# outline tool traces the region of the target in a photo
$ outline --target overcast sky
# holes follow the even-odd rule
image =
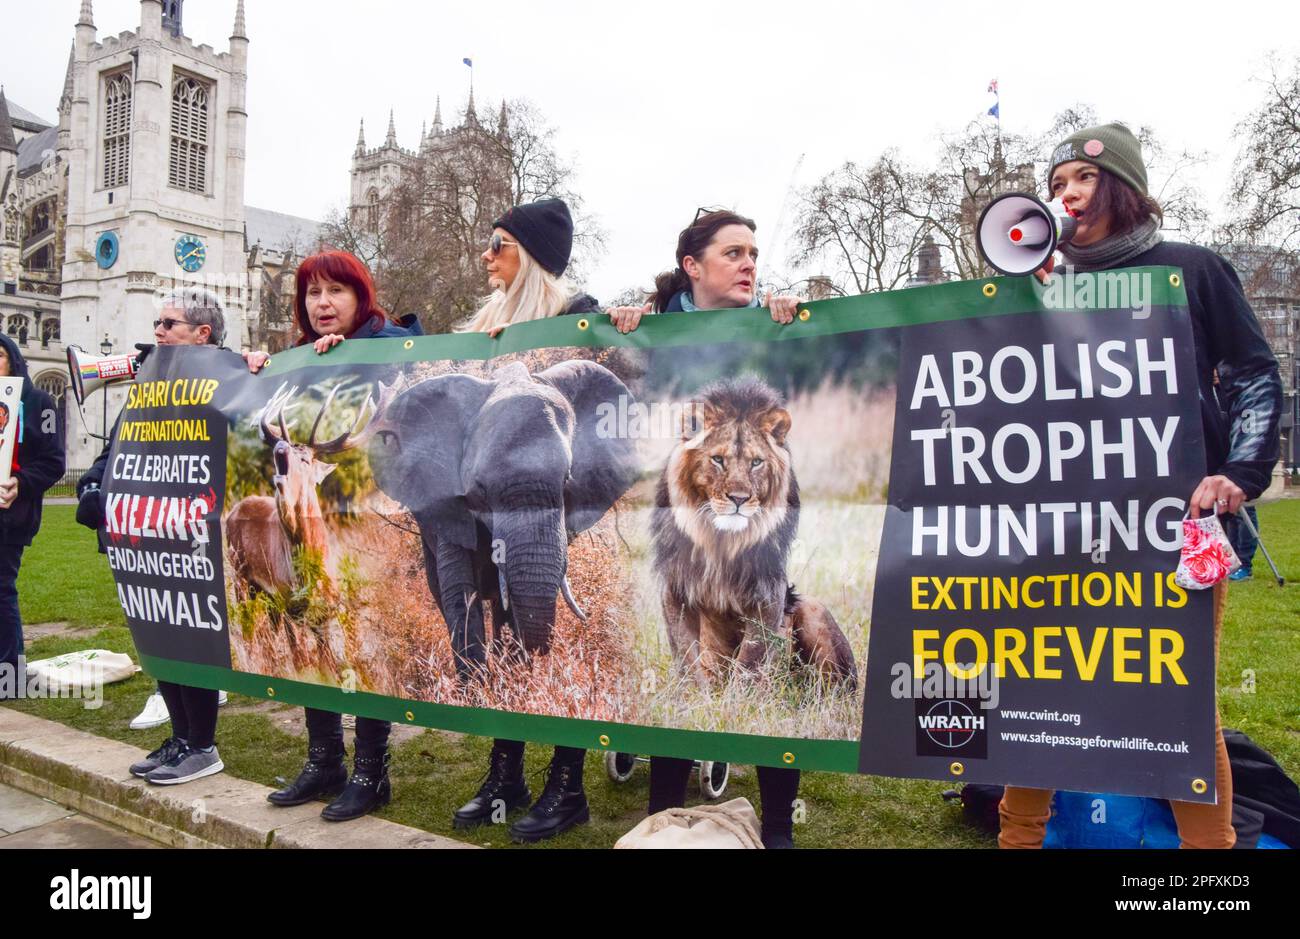
[[[393,107],[400,144],[413,149],[440,93],[445,121],[464,108],[470,75],[461,58],[473,57],[476,100],[496,108],[502,97],[528,97],[558,130],[559,149],[578,163],[578,187],[608,233],[608,250],[588,278],[588,289],[602,300],[671,266],[676,237],[700,205],[727,205],[756,218],[761,252],[785,255],[771,240],[801,153],[796,183],[806,185],[847,159],[870,161],[889,146],[926,161],[940,132],[962,127],[994,103],[987,84],[997,76],[1005,131],[1036,132],[1067,104],[1091,103],[1102,119],[1150,125],[1172,146],[1209,151],[1213,159],[1201,182],[1212,206],[1222,200],[1235,147],[1232,128],[1260,101],[1264,59],[1271,51],[1289,59],[1300,54],[1300,4],[1293,2],[890,3],[801,0],[794,2],[585,2],[492,0],[451,4],[386,0],[245,0],[250,45],[246,203],[318,219],[348,198],[348,171],[359,119],[365,118],[369,146],[381,143]],[[0,17],[0,78],[10,99],[53,122],[80,0],[50,0],[21,6],[4,0]],[[184,13],[185,35],[224,51],[233,22],[235,0],[188,0]],[[132,0],[94,0],[99,38],[137,28],[140,4]]]

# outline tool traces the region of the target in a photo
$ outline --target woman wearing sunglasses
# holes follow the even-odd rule
[[[1194,518],[1207,511],[1232,518],[1244,502],[1257,498],[1267,486],[1278,455],[1282,391],[1277,363],[1231,265],[1211,249],[1163,240],[1161,232],[1162,209],[1148,193],[1147,171],[1139,142],[1125,125],[1115,123],[1076,131],[1052,152],[1047,179],[1050,198],[1060,199],[1079,222],[1075,237],[1060,249],[1066,263],[1081,273],[1122,267],[1169,266],[1182,269],[1192,327],[1208,473],[1189,496],[1188,512]],[[1232,774],[1216,708],[1215,747],[1215,804],[1170,801],[1183,848],[1232,848],[1236,839],[1232,821]],[[1004,848],[1040,848],[1043,843],[1053,792],[1007,785],[1001,803],[999,845]],[[1223,580],[1213,588],[1215,664],[1226,601],[1227,583]],[[1053,263],[1038,274],[1045,278]]]
[[[650,313],[768,307],[774,322],[790,324],[803,297],[775,296],[768,290],[761,305],[757,296],[755,222],[728,210],[700,210],[692,224],[680,233],[676,253],[677,267],[656,277],[654,293],[643,307],[615,307],[606,311],[619,332],[627,333],[637,328],[643,315]],[[793,848],[793,804],[797,797],[801,772],[789,768],[758,766],[757,771],[762,811],[762,840],[766,848]],[[650,761],[650,791],[648,814],[684,806],[693,760],[653,756]]]
[[[276,806],[297,806],[324,796],[338,796],[320,812],[323,820],[340,821],[358,818],[388,803],[392,795],[388,774],[390,721],[357,716],[356,723],[354,766],[350,779],[345,767],[342,714],[306,707],[305,712],[308,737],[308,759],[296,780],[267,797]],[[346,339],[409,337],[422,334],[418,320],[412,313],[394,323],[378,304],[373,281],[365,265],[352,255],[342,251],[325,251],[304,259],[296,273],[295,316],[300,333],[297,345],[311,344],[319,355]],[[266,362],[265,353],[248,353],[249,368],[255,371]]]
[[[574,229],[569,207],[560,199],[549,199],[514,207],[494,222],[488,246],[481,256],[493,292],[460,331],[479,331],[495,336],[514,323],[567,314],[599,313],[598,301],[574,287],[563,276],[570,260]],[[589,819],[589,809],[583,786],[584,749],[556,746],[541,795],[528,813],[510,826],[509,833],[516,842],[534,842],[555,836]],[[459,830],[490,822],[499,803],[508,811],[528,805],[532,797],[523,773],[525,745],[522,741],[495,739],[487,775],[474,797],[454,813],[453,824]]]

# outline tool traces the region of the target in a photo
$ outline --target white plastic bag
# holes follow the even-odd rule
[[[27,663],[26,669],[29,674],[39,674],[46,687],[53,690],[79,688],[83,689],[113,683],[130,677],[140,669],[128,655],[101,650],[83,650]]]

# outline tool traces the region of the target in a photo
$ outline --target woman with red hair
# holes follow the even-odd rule
[[[354,819],[388,803],[392,796],[388,773],[388,740],[391,722],[357,716],[353,772],[349,780],[344,761],[342,716],[336,712],[305,708],[309,758],[298,777],[286,787],[270,794],[267,799],[276,806],[300,805],[322,796],[338,796],[320,813],[325,820],[338,821]],[[394,323],[378,304],[372,279],[365,265],[346,251],[324,251],[304,259],[296,273],[295,317],[300,333],[297,345],[312,344],[319,355],[346,339],[406,337],[423,334],[414,313]],[[251,353],[250,367],[260,368],[265,361],[262,353]]]

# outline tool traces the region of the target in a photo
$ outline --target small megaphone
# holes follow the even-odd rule
[[[138,354],[122,354],[103,356],[92,355],[77,345],[69,345],[66,350],[72,389],[79,405],[83,405],[87,396],[106,385],[134,379],[138,365]]]
[[[1027,193],[1008,193],[994,199],[981,213],[976,233],[978,250],[988,263],[1000,273],[1016,276],[1030,274],[1042,267],[1059,245],[1070,241],[1075,234],[1077,223],[1059,199],[1048,204]]]

